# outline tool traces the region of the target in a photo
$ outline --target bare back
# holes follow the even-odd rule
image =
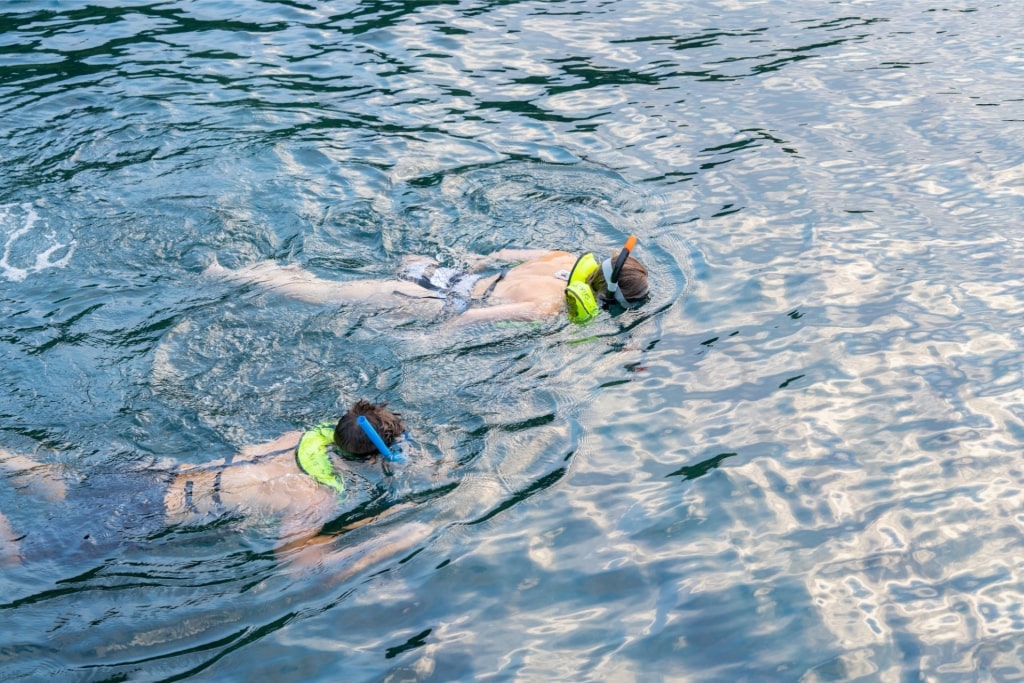
[[[511,268],[494,286],[485,306],[471,309],[459,317],[494,320],[513,319],[537,319],[557,314],[563,309],[566,281],[558,276],[559,271],[570,271],[575,263],[576,257],[570,253],[559,251],[552,251]],[[478,284],[474,291],[474,298],[480,298],[495,278],[489,278]]]
[[[280,519],[282,537],[314,533],[337,512],[339,501],[335,491],[321,484],[298,468],[294,452],[301,432],[291,432],[274,441],[246,449],[228,466],[212,466],[191,467],[181,471],[168,488],[165,499],[168,523],[179,523],[232,511],[255,521]]]

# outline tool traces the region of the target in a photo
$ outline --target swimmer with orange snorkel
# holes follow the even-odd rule
[[[384,307],[412,307],[422,317],[432,316],[460,325],[484,322],[541,320],[563,313],[573,322],[582,323],[595,317],[603,307],[610,305],[632,308],[643,303],[649,295],[648,270],[630,254],[638,242],[632,234],[618,254],[601,261],[590,251],[578,257],[563,251],[504,249],[475,261],[468,272],[443,266],[426,257],[408,257],[397,279],[337,281],[320,278],[298,266],[263,262],[232,271],[215,263],[206,270],[207,274],[238,282],[257,285],[305,302],[320,304],[363,304]]]

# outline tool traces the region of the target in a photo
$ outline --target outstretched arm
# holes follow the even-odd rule
[[[410,522],[396,525],[360,544],[338,549],[339,535],[331,534],[320,534],[310,537],[295,539],[276,550],[278,557],[287,562],[292,573],[325,570],[330,574],[329,585],[345,580],[372,565],[406,552],[429,536],[433,529],[425,523]],[[378,522],[382,519],[411,506],[403,504],[391,507],[379,514],[353,523],[343,528],[339,534]]]
[[[501,304],[476,308],[471,308],[453,319],[450,324],[460,327],[481,323],[508,322],[514,321],[527,322],[539,320],[549,316],[543,311],[539,311],[536,303],[532,302]]]
[[[321,550],[315,562],[302,564],[301,567],[308,569],[319,569],[327,574],[325,584],[334,585],[366,572],[370,568],[387,561],[397,560],[401,555],[412,551],[414,547],[427,540],[432,532],[432,528],[428,525],[420,522],[410,522],[393,527],[360,543],[337,550],[332,550],[333,545],[322,544],[319,548]]]
[[[285,433],[276,439],[259,444],[245,446],[233,456],[232,463],[243,463],[266,456],[287,452],[295,452],[303,432],[293,430]],[[221,460],[210,463],[206,463],[205,466],[224,464]]]
[[[478,256],[475,260],[471,260],[473,270],[479,270],[490,267],[503,264],[508,264],[521,263],[546,256],[553,253],[551,250],[537,249],[523,249],[505,248],[491,254],[483,256]]]

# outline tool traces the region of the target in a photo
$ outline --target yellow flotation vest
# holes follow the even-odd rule
[[[585,323],[597,315],[600,309],[596,296],[590,284],[590,280],[600,267],[593,253],[587,252],[578,258],[569,276],[565,292],[568,316],[572,323]]]
[[[344,480],[342,476],[336,473],[328,452],[328,447],[334,445],[334,425],[326,421],[305,432],[301,438],[297,448],[296,455],[299,468],[318,482],[335,489],[340,497],[344,492]]]

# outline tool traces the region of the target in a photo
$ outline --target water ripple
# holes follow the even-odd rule
[[[1018,17],[995,6],[699,2],[685,11],[662,1],[264,3],[174,0],[149,4],[16,2],[0,11],[0,222],[2,446],[95,476],[166,457],[198,463],[331,414],[359,395],[400,407],[428,464],[395,482],[390,494],[411,504],[406,518],[337,538],[337,566],[296,577],[269,557],[269,538],[170,531],[140,547],[82,561],[69,547],[35,569],[4,571],[2,667],[9,677],[81,680],[291,677],[362,680],[848,680],[1010,678],[1020,673],[1020,450],[1024,421],[1020,363],[1022,147]],[[506,329],[442,338],[430,323],[342,308],[318,309],[200,277],[213,258],[230,267],[273,258],[341,279],[390,276],[406,253],[430,254],[454,266],[506,245],[610,251],[635,232],[656,288],[648,306],[577,329],[562,321],[518,335]],[[0,508],[36,536],[59,530],[59,507],[42,506],[5,476]]]

